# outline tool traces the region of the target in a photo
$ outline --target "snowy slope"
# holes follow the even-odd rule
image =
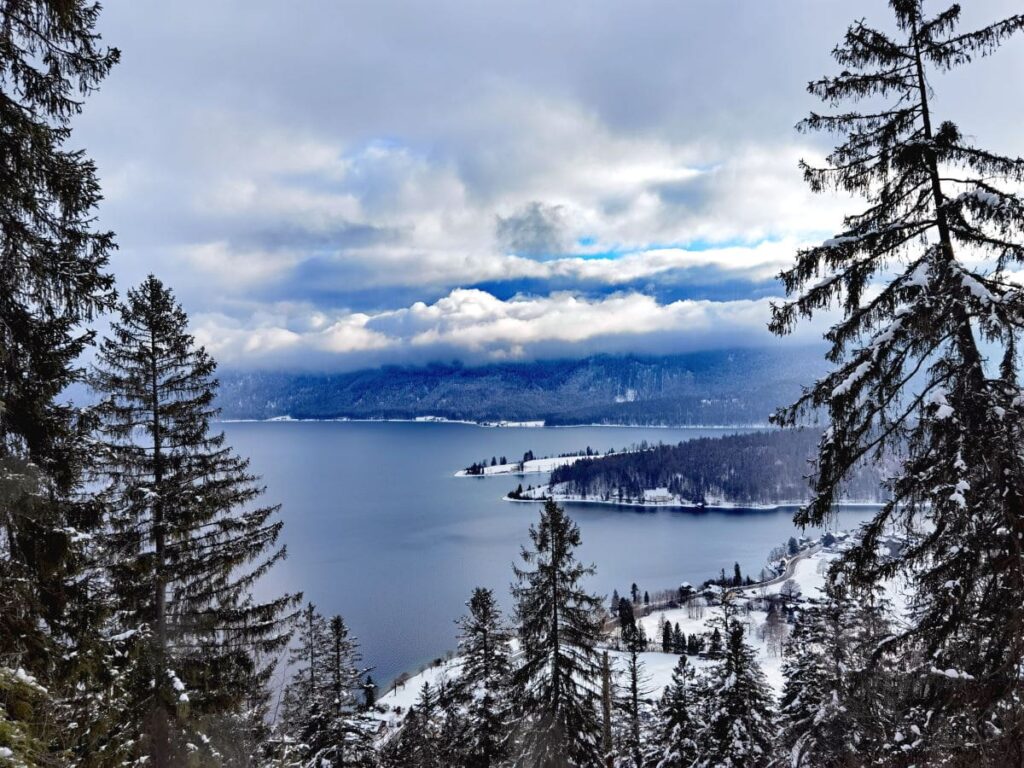
[[[750,602],[756,603],[758,598],[779,593],[785,583],[791,579],[798,585],[801,599],[822,598],[828,566],[851,543],[845,535],[833,547],[824,547],[817,543],[810,544],[796,557],[791,559],[784,574],[770,582],[737,590],[739,604]],[[459,661],[457,657],[420,672],[380,698],[379,702],[385,710],[382,719],[396,725],[415,702],[425,681],[433,687],[458,677]],[[702,635],[712,630],[712,620],[721,613],[717,607],[705,606],[702,616],[691,618],[691,610],[686,607],[661,610],[656,608],[638,620],[643,626],[652,648],[659,648],[663,623],[679,624],[682,633]],[[763,610],[752,609],[739,614],[747,627],[746,640],[754,648],[759,663],[775,695],[781,694],[784,682],[782,671],[783,656],[762,635],[760,630],[765,623],[767,615]],[[648,699],[657,700],[671,681],[671,674],[678,660],[677,654],[651,650],[642,654]],[[897,583],[891,582],[884,585],[897,613],[905,611],[906,593]],[[613,649],[617,639],[609,637],[607,649],[615,672],[624,673],[626,669],[626,653]],[[690,655],[689,659],[698,670],[716,662]]]

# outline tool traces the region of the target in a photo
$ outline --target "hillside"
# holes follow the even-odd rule
[[[223,372],[218,403],[225,419],[263,419],[286,416],[297,418],[412,418],[428,415],[457,420],[484,421],[508,420],[519,421],[541,420],[550,425],[594,423],[700,425],[723,424],[763,424],[775,407],[793,400],[821,369],[821,356],[816,350],[799,349],[782,352],[774,350],[739,350],[704,352],[665,357],[597,356],[582,359],[493,364],[484,366],[434,365],[423,367],[391,367],[336,374]]]
[[[817,446],[818,433],[811,430],[780,430],[693,440],[597,458],[588,458],[553,468],[549,486],[523,495],[529,497],[552,494],[559,500],[587,500],[658,505],[770,505],[807,500],[809,493],[807,478],[812,469],[809,461]],[[885,468],[877,463],[861,466],[847,485],[845,496],[850,500],[875,502],[883,498],[881,486]]]

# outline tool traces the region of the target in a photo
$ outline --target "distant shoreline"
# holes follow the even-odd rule
[[[778,427],[767,423],[745,424],[716,424],[712,425],[698,424],[624,424],[616,423],[548,424],[541,420],[512,421],[508,420],[484,421],[461,420],[438,417],[392,418],[296,418],[288,416],[261,418],[228,418],[215,420],[215,423],[403,423],[430,424],[452,424],[494,429],[567,429],[586,428],[645,429],[704,429],[708,430],[759,429],[777,429]]]

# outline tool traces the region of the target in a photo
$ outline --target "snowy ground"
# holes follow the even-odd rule
[[[520,475],[549,473],[558,467],[572,464],[582,459],[589,458],[584,454],[571,456],[534,459],[524,463],[516,462],[483,467],[483,476],[508,475]],[[464,469],[456,472],[455,477],[479,477],[482,475],[471,475]]]
[[[390,691],[378,701],[389,710],[388,720],[398,719],[416,700],[424,681],[433,687],[444,681],[457,678],[459,662],[457,657],[438,666],[426,669]],[[662,623],[667,620],[674,626],[678,621],[682,633],[699,635],[710,631],[709,621],[717,614],[717,609],[705,606],[702,618],[690,618],[688,608],[656,610],[639,619],[652,643],[656,646],[660,641]],[[818,550],[799,559],[794,565],[792,576],[805,598],[820,597],[828,564],[839,555],[835,550],[826,551]],[[771,686],[777,693],[781,692],[783,680],[781,670],[782,658],[771,650],[759,631],[765,620],[767,613],[752,609],[743,619],[748,624],[747,639],[757,652],[759,661]],[[642,654],[648,681],[649,698],[658,698],[671,679],[671,674],[678,660],[676,654],[652,651]],[[746,596],[754,598],[779,592],[786,579],[780,579],[777,583],[740,590]],[[615,669],[625,670],[624,653],[608,648]],[[711,662],[694,656],[690,658],[697,670]]]
[[[550,497],[557,503],[592,504],[600,504],[648,508],[687,509],[744,509],[773,510],[796,507],[807,503],[807,499],[795,500],[786,500],[768,503],[748,502],[735,502],[722,498],[710,497],[701,503],[675,495],[658,493],[663,489],[648,489],[645,493],[646,498],[637,499],[625,497],[621,500],[614,496],[607,499],[593,496],[584,497],[579,495],[567,493],[564,484],[558,484],[553,487],[543,485],[524,491],[519,498],[505,498],[509,501],[532,502]],[[841,500],[836,503],[849,507],[861,507],[876,508],[883,505],[875,501]]]
[[[791,564],[784,574],[771,582],[739,590],[741,603],[747,600],[754,602],[767,595],[779,593],[785,583],[791,579],[799,587],[801,599],[822,598],[828,566],[850,543],[844,535],[836,544],[828,548],[815,544],[806,548]],[[379,702],[387,711],[381,718],[394,725],[415,702],[424,682],[429,682],[432,687],[458,676],[459,661],[457,657],[437,666],[426,669],[380,698]],[[741,611],[741,618],[747,625],[746,640],[754,649],[769,684],[777,695],[781,694],[784,681],[782,670],[783,657],[761,632],[767,616],[764,610]],[[653,647],[660,646],[663,622],[678,623],[682,633],[702,635],[711,631],[711,621],[720,611],[714,607],[704,607],[702,616],[691,618],[691,609],[684,607],[664,610],[654,609],[647,615],[639,618]],[[647,698],[655,700],[669,684],[678,656],[673,653],[650,651],[642,654],[647,681]],[[906,594],[896,583],[885,583],[885,588],[898,614],[905,610]],[[624,672],[626,668],[625,654],[608,647],[615,671]],[[698,670],[714,662],[691,655],[689,659]]]
[[[442,682],[456,678],[458,674],[459,661],[457,657],[436,666],[430,667],[411,677],[405,682],[397,685],[378,699],[378,704],[386,711],[383,720],[391,725],[397,725],[408,710],[416,701],[424,683],[428,683],[435,691]]]
[[[766,611],[752,610],[746,615],[741,614],[741,619],[746,625],[745,638],[757,653],[758,660],[773,690],[779,695],[783,687],[782,658],[761,635],[760,629],[767,618]],[[680,608],[654,612],[640,619],[648,638],[654,642],[660,642],[662,624],[667,620],[674,626],[678,622],[683,633],[700,635],[711,630],[708,621],[721,614],[718,608],[705,607],[702,618],[689,618],[689,608]],[[839,555],[834,552],[819,551],[800,559],[795,565],[791,578],[800,588],[800,595],[805,598],[822,598],[826,572],[830,562]],[[651,687],[657,697],[671,681],[671,673],[677,659],[676,654],[654,653],[645,654],[645,661],[651,680]],[[752,598],[778,593],[787,579],[781,579],[772,584],[739,590],[741,595]],[[697,669],[712,662],[695,657],[689,657]]]

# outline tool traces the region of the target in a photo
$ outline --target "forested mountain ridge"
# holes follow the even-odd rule
[[[815,454],[820,434],[813,429],[800,430],[778,430],[720,437],[706,437],[648,449],[586,459],[555,468],[551,474],[549,490],[559,498],[575,498],[636,503],[645,501],[645,491],[664,489],[680,503],[705,504],[773,504],[804,501],[811,495],[807,478],[812,472],[811,457]],[[882,483],[886,468],[883,464],[872,463],[858,467],[845,488],[845,499],[872,503],[883,499]]]
[[[821,354],[816,348],[794,348],[785,350],[753,349],[724,350],[655,357],[601,355],[581,359],[505,363],[471,367],[454,364],[438,364],[421,367],[391,367],[336,374],[309,374],[258,372],[223,372],[218,403],[225,419],[305,418],[411,418],[428,415],[468,421],[543,421],[550,425],[596,423],[625,424],[764,424],[775,409],[800,394],[800,382],[810,380],[823,369]]]

